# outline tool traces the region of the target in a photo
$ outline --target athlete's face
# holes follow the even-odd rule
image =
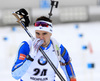
[[[44,43],[42,45],[43,47],[47,47],[50,42],[50,38],[52,34],[48,32],[39,30],[36,30],[35,32],[36,38],[39,38],[44,40]]]

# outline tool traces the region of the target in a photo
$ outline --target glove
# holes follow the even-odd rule
[[[70,77],[70,81],[76,81],[76,78],[72,77],[71,79]]]
[[[28,27],[30,22],[28,14],[28,12],[23,8],[15,12],[17,14],[22,17],[20,18],[21,22],[25,25],[23,26]]]
[[[37,52],[38,52],[39,48],[44,42],[45,41],[38,38],[36,38],[33,42],[34,51]]]

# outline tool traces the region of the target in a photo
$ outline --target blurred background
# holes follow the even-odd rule
[[[100,0],[56,0],[60,2],[59,3],[58,8],[54,8],[52,14],[53,12],[53,16],[51,18],[53,21],[53,33],[52,37],[54,37],[67,48],[68,51],[72,60],[72,62],[76,75],[77,81],[99,81],[100,77],[100,63],[99,65],[100,59],[100,54],[99,56],[100,50]],[[20,43],[24,40],[28,40],[30,39],[24,30],[17,24],[16,19],[12,14],[14,12],[20,9],[20,8],[24,8],[28,11],[30,20],[31,21],[30,25],[29,30],[33,35],[34,37],[34,28],[33,23],[34,23],[36,18],[43,15],[49,17],[48,14],[50,11],[50,6],[51,8],[50,2],[51,4],[50,0],[0,0],[0,81],[8,81],[6,80],[13,81],[17,81],[13,79],[11,75],[11,69],[13,65],[15,57],[17,53],[17,49],[18,49]]]

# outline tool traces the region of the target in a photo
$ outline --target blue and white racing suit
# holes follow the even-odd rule
[[[19,48],[17,57],[15,62],[12,68],[12,77],[13,77],[17,80],[21,79],[19,80],[22,81],[55,81],[55,73],[51,66],[49,64],[44,57],[40,51],[39,50],[35,56],[31,57],[35,60],[33,61],[27,60],[26,56],[31,54],[31,55],[33,54],[34,55],[34,51],[32,47],[32,42],[31,40],[29,41],[23,41],[20,46]],[[70,58],[68,52],[65,47],[61,44],[59,44],[60,51],[61,57],[61,62],[66,63],[66,65],[62,66],[61,67],[65,74],[66,75],[67,81],[71,81],[70,80],[69,78],[73,76],[75,76],[75,75],[72,65],[70,61]],[[40,46],[50,59],[56,67],[56,69],[57,67],[58,69],[59,61],[56,54],[55,53],[55,52],[51,39],[50,42],[48,46],[44,48],[45,47]]]

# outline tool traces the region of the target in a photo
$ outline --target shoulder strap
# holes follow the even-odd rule
[[[53,38],[51,38],[51,40],[53,44],[54,49],[59,61],[61,61],[61,57],[60,52],[59,43]]]

